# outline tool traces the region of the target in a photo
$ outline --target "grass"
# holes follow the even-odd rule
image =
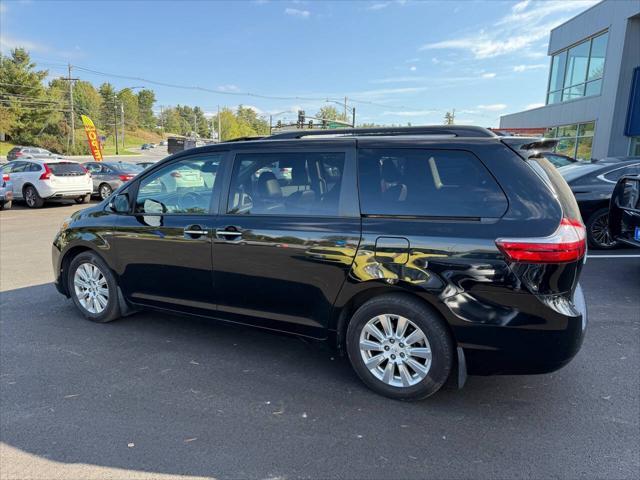
[[[125,146],[123,150],[122,145],[122,141],[119,135],[118,139],[120,155],[138,155],[141,153],[129,151],[129,149],[139,149],[143,143],[157,143],[164,138],[160,135],[155,133],[142,130],[136,130],[134,131],[126,131],[125,136]],[[107,137],[104,146],[103,155],[115,155],[116,149],[115,150],[114,134]],[[80,131],[80,135],[84,135],[84,131]]]
[[[0,142],[0,155],[2,155],[6,156],[8,153],[15,145],[11,143],[7,142]]]

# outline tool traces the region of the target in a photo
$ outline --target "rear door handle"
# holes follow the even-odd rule
[[[216,229],[216,236],[221,239],[228,240],[236,240],[242,236],[242,232],[237,230],[235,227],[228,227],[225,229]]]
[[[206,235],[210,232],[204,228],[200,225],[191,225],[184,228],[184,233],[185,237],[195,238],[199,238],[201,236]]]

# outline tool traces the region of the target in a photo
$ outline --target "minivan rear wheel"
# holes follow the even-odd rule
[[[110,269],[99,256],[91,252],[84,252],[79,254],[71,260],[68,271],[67,284],[69,293],[75,305],[86,319],[99,323],[111,322],[121,316],[118,299],[117,284],[114,276]]]
[[[374,391],[390,398],[404,400],[416,400],[425,398],[437,392],[445,383],[452,369],[454,354],[454,347],[448,331],[439,316],[420,300],[399,294],[390,294],[375,298],[362,305],[353,316],[347,328],[346,347],[351,364],[362,381]]]

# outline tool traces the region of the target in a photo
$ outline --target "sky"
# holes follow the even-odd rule
[[[220,107],[252,106],[261,114],[286,121],[294,119],[299,108],[312,115],[325,105],[336,105],[347,97],[349,106],[355,106],[357,123],[400,124],[442,124],[445,112],[455,109],[456,123],[498,127],[500,115],[543,105],[549,68],[548,43],[550,29],[594,5],[598,0],[438,1],[268,1],[70,1],[0,0],[0,48],[4,54],[18,45],[27,48],[40,68],[49,70],[51,78],[67,75],[66,64],[73,64],[73,76],[98,85],[107,80],[118,88],[144,86],[156,91],[157,106],[198,105],[210,114]]]

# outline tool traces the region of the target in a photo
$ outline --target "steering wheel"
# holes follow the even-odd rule
[[[194,209],[203,204],[203,196],[195,192],[187,192],[178,199],[178,202],[181,209],[186,211]]]

